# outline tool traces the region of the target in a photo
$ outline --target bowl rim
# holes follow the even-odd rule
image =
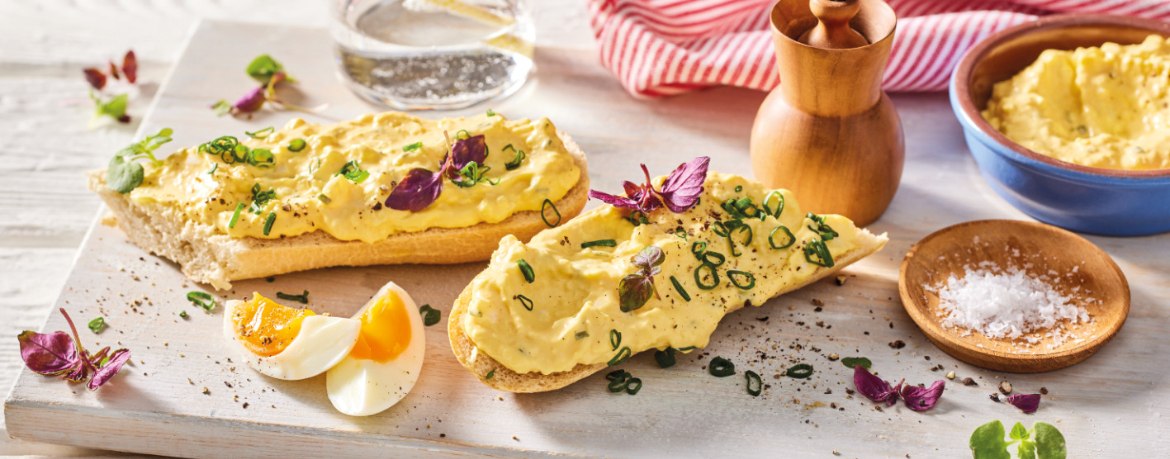
[[[1133,170],[1109,169],[1085,166],[1060,160],[1031,150],[1010,139],[993,127],[983,117],[970,96],[970,76],[975,66],[985,56],[1004,42],[1037,31],[1093,25],[1108,25],[1123,26],[1160,33],[1170,39],[1170,23],[1152,19],[1124,16],[1093,14],[1060,14],[1048,16],[1013,26],[990,35],[979,42],[965,53],[952,75],[950,89],[961,113],[960,121],[977,128],[980,133],[1019,156],[1026,162],[1037,162],[1064,170],[1101,177],[1133,179],[1170,178],[1170,168],[1147,170]]]

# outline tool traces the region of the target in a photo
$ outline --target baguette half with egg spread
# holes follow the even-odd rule
[[[739,176],[706,172],[706,158],[701,158],[642,188],[626,182],[627,197],[595,196],[611,203],[592,210],[559,227],[541,232],[526,244],[513,236],[503,238],[489,265],[461,292],[449,316],[448,333],[455,357],[483,383],[495,389],[512,392],[538,392],[559,389],[648,349],[684,351],[705,347],[722,317],[749,304],[759,306],[769,299],[816,282],[881,249],[889,239],[884,235],[874,235],[841,216],[805,214],[788,190],[767,190],[761,183]],[[701,168],[702,176],[690,191],[697,200],[684,201],[675,174],[696,174]],[[659,199],[657,208],[647,194]]]
[[[89,173],[89,187],[103,199],[130,240],[147,251],[177,262],[188,278],[223,290],[233,281],[325,267],[388,264],[454,264],[488,259],[500,239],[508,235],[526,241],[541,230],[577,216],[588,199],[589,182],[585,155],[575,143],[548,120],[509,120],[495,113],[465,118],[426,120],[394,111],[331,125],[318,125],[294,118],[284,129],[249,134],[252,138],[219,137],[197,147],[188,148],[159,161],[145,161],[137,183],[126,184],[125,178],[113,173],[116,161],[133,159],[120,153],[109,169]]]

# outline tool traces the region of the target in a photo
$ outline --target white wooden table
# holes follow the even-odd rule
[[[0,337],[13,337],[22,330],[40,328],[62,287],[79,246],[99,207],[99,200],[85,188],[81,172],[105,166],[110,154],[130,142],[155,90],[178,55],[188,32],[200,17],[250,22],[325,26],[328,0],[34,0],[0,0]],[[96,130],[87,130],[91,110],[81,69],[120,57],[128,49],[135,49],[140,65],[144,94],[130,104],[135,123]],[[536,21],[540,46],[579,49],[594,48],[583,0],[542,0],[529,2]],[[119,453],[25,442],[8,438],[0,412],[0,456],[107,456]],[[8,393],[22,365],[15,339],[0,339],[0,396]]]

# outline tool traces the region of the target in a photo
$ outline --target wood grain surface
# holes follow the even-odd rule
[[[1028,416],[986,397],[1005,375],[969,367],[936,350],[916,328],[897,301],[897,267],[915,241],[942,227],[969,220],[995,218],[1025,219],[986,187],[964,145],[945,95],[897,95],[893,99],[906,127],[907,162],[902,186],[887,213],[870,229],[891,234],[886,250],[850,269],[844,287],[825,282],[726,318],[707,351],[664,371],[647,355],[638,355],[624,366],[646,382],[638,396],[608,395],[600,375],[551,394],[511,395],[486,390],[453,361],[441,324],[428,329],[428,361],[418,388],[397,408],[374,418],[352,419],[333,412],[323,394],[323,379],[292,383],[269,380],[227,361],[232,349],[218,335],[220,315],[197,312],[181,298],[186,289],[174,268],[129,246],[118,231],[98,225],[58,303],[83,317],[102,311],[112,327],[97,337],[83,330],[86,341],[133,346],[135,363],[99,393],[23,372],[9,406],[24,433],[36,431],[43,440],[184,456],[266,456],[355,454],[541,456],[553,453],[622,457],[753,456],[780,452],[795,457],[878,457],[966,457],[966,439],[975,426],[991,420],[1055,423],[1064,433],[1074,457],[1155,456],[1170,447],[1163,412],[1170,408],[1165,330],[1170,324],[1170,263],[1164,257],[1170,237],[1088,238],[1113,256],[1134,287],[1130,321],[1114,341],[1081,364],[1054,373],[1006,376],[1019,391],[1050,390],[1037,414]],[[511,117],[548,115],[589,153],[594,187],[616,191],[642,161],[658,174],[695,155],[711,154],[715,169],[749,175],[748,136],[761,93],[723,88],[661,101],[632,100],[597,62],[593,51],[546,48],[537,49],[538,79],[515,97],[493,107]],[[72,243],[80,242],[97,200],[68,214],[59,208],[85,198],[79,171],[99,165],[130,137],[108,138],[105,147],[63,119],[56,108],[43,108],[41,128],[3,137],[4,209],[16,212],[30,199],[55,212],[24,210],[37,231],[50,232],[58,218],[76,220]],[[332,104],[323,121],[373,110],[345,92],[331,75],[322,30],[209,23],[217,33],[189,51],[180,67],[211,58],[243,62],[262,51],[279,55],[303,82],[310,98]],[[458,291],[449,286],[471,278],[483,266],[472,264],[441,268],[393,267],[315,271],[239,286],[233,296],[308,288],[315,308],[340,314],[351,312],[388,278],[401,282],[419,300],[447,312]],[[146,130],[175,125],[178,144],[194,144],[210,136],[284,122],[289,114],[271,113],[246,123],[208,116],[208,102],[235,95],[251,84],[234,70],[212,78],[176,71],[176,82],[166,86]],[[6,329],[37,328],[61,285],[74,251],[52,236],[29,238],[43,247],[10,240],[15,231],[4,232],[4,288],[28,306]],[[878,412],[869,401],[846,397],[850,372],[825,356],[869,356],[883,377],[926,383],[943,377],[936,364],[977,381],[978,388],[949,384],[939,407],[922,414],[898,406]],[[770,386],[759,399],[746,395],[740,377],[716,379],[703,372],[704,362],[719,354],[763,375]],[[10,442],[1,453],[94,455],[102,453]],[[774,376],[798,360],[815,364],[817,373],[804,383]],[[19,365],[14,341],[1,344],[4,378],[13,378]],[[44,160],[73,144],[78,164],[38,176],[58,166]],[[63,94],[84,91],[83,83],[64,83],[79,67],[60,70]],[[2,100],[40,101],[31,86]],[[18,129],[25,117],[10,115],[0,129]],[[42,263],[56,248],[57,269]],[[46,328],[60,329],[64,322],[54,314]],[[195,312],[189,322],[178,322],[176,312]],[[21,311],[3,299],[4,311]],[[826,304],[817,312],[813,298]]]

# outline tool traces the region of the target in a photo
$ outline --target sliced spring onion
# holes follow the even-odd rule
[[[611,345],[613,350],[617,350],[620,346],[622,337],[621,333],[616,330],[617,329],[612,329],[609,336]]]
[[[746,290],[754,288],[756,281],[754,275],[746,271],[734,270],[727,271],[727,275],[731,283],[737,287]],[[748,283],[745,285],[741,284],[741,281],[737,280],[738,275],[741,279],[746,278]]]
[[[529,283],[533,283],[535,278],[534,272],[531,266],[523,259],[520,259],[517,263],[522,274],[525,280]]]
[[[250,137],[256,139],[263,138],[268,136],[272,134],[276,129],[272,126],[253,132],[244,132]]]
[[[186,319],[188,318],[188,315],[185,310],[181,310],[179,314],[180,319],[181,318]]]
[[[748,393],[753,396],[758,396],[761,394],[763,385],[761,377],[753,371],[749,370],[745,372],[746,384],[746,388]]]
[[[735,192],[742,192],[743,190],[743,186],[741,185],[735,187]]]
[[[441,311],[433,308],[428,304],[425,304],[418,310],[423,317],[424,325],[429,326],[436,324],[441,320]]]
[[[729,229],[726,236],[729,246],[731,255],[737,257],[743,254],[737,250],[737,246],[734,237],[734,233],[737,232],[743,233],[746,229],[747,234],[747,238],[742,244],[745,246],[751,243],[753,239],[753,232],[750,226],[740,223]]]
[[[187,300],[200,307],[201,307],[207,311],[213,310],[216,306],[216,302],[212,296],[206,292],[196,291],[192,291],[186,294]]]
[[[670,280],[673,286],[678,293],[685,301],[690,302],[691,298],[685,290],[677,279],[676,279],[674,275],[670,276]]]
[[[717,356],[710,361],[708,368],[710,374],[717,377],[724,377],[732,375],[735,373],[735,366],[730,360]]]
[[[577,332],[575,335],[576,339],[578,340],[589,337],[589,335],[588,331],[580,331],[582,332]]]
[[[659,350],[655,352],[654,359],[661,368],[668,368],[676,364],[677,361],[674,348],[669,347],[665,350]]]
[[[694,272],[694,277],[698,287],[703,290],[711,290],[718,286],[720,281],[718,273],[714,265],[704,263],[697,267]],[[704,284],[702,281],[702,276],[701,272],[706,267],[710,272],[712,279],[712,284]]]
[[[270,212],[267,217],[263,229],[263,235],[269,235],[272,227],[276,218],[276,214],[274,212]]]
[[[98,317],[88,322],[88,328],[94,333],[100,333],[105,327],[105,322],[104,317]]]
[[[765,198],[762,204],[764,208],[765,213],[778,219],[780,216],[785,206],[785,200],[783,194],[779,191],[773,191]],[[777,202],[777,206],[774,210],[769,207],[769,202],[771,202],[774,197]]]
[[[524,308],[529,311],[533,311],[533,304],[532,300],[523,295],[516,295],[515,299],[519,300]]]
[[[559,211],[551,200],[546,198],[542,204],[541,213],[542,219],[547,226],[551,228],[557,226],[561,223],[562,217]],[[550,223],[546,215],[546,208],[551,207],[553,211],[557,217],[556,223]]]
[[[600,240],[597,240],[585,242],[580,245],[582,249],[601,246],[602,247],[616,247],[617,243],[614,239],[604,239]]]
[[[608,366],[614,366],[619,365],[625,362],[632,354],[632,352],[629,347],[622,347],[614,357],[610,359],[607,363]]]
[[[234,228],[239,218],[241,211],[245,208],[245,204],[241,201],[237,206],[229,223],[229,228]]]
[[[703,261],[703,256],[705,252],[708,244],[704,241],[697,241],[692,244],[692,252],[698,260]]]
[[[325,204],[328,204],[332,202],[331,198],[330,198],[326,195],[322,193],[317,196],[317,199],[321,202]]]
[[[290,301],[295,301],[306,305],[309,301],[308,297],[309,291],[305,290],[301,295],[288,294],[281,292],[277,292],[277,298]]]
[[[640,378],[632,377],[628,379],[628,386],[626,390],[627,394],[631,395],[635,395],[639,392],[642,387],[642,381]]]
[[[513,159],[505,164],[505,169],[510,171],[517,169],[521,166],[523,160],[526,159],[526,153],[522,150],[516,150],[512,144],[508,144],[500,151],[502,152],[510,150],[514,151],[515,155]]]
[[[796,379],[805,379],[811,376],[813,372],[813,365],[801,363],[793,366],[786,370],[786,376]]]
[[[293,139],[289,144],[287,148],[290,152],[299,152],[305,149],[308,143],[303,139]]]
[[[423,143],[420,141],[421,142],[416,142],[405,146],[402,148],[403,152],[408,152],[418,150],[423,147]]]
[[[714,267],[718,267],[725,263],[726,257],[718,252],[705,251],[701,258],[702,264],[709,265]]]
[[[687,231],[680,227],[675,230],[674,234],[679,237],[685,241],[687,238]]]
[[[458,130],[456,134],[456,139],[462,140],[463,139],[469,139],[471,136],[467,130]]]
[[[778,225],[769,235],[769,245],[774,249],[784,249],[792,246],[796,241],[795,237],[787,227],[783,225]],[[782,245],[777,245],[774,239],[775,236],[778,231],[783,231],[783,233],[787,238],[787,242]]]
[[[218,168],[218,164],[220,164],[218,162],[213,165],[213,169],[210,170],[206,173],[209,175],[214,175]]]
[[[808,243],[803,249],[805,260],[812,264],[827,268],[835,265],[834,261],[824,241],[820,240],[815,240]]]
[[[606,379],[610,382],[607,386],[607,390],[612,393],[619,393],[626,390],[632,377],[632,375],[624,370],[619,369],[611,372],[606,375]]]
[[[696,346],[689,346],[687,347],[679,348],[678,351],[681,352],[689,352],[697,348]]]

